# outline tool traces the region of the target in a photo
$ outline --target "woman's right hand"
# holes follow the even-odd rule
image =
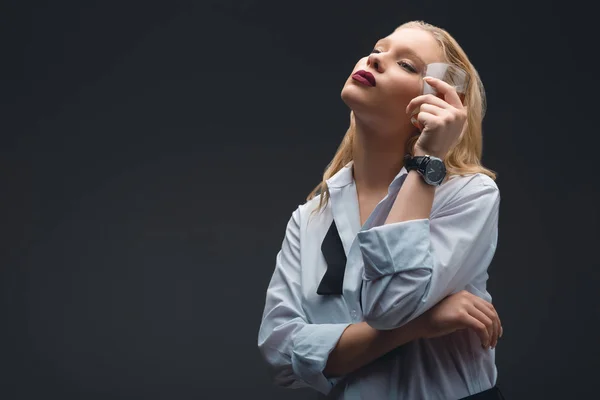
[[[455,331],[465,329],[471,329],[477,333],[481,340],[482,345],[485,349],[490,346],[493,348],[497,345],[498,338],[502,336],[502,326],[498,315],[493,305],[479,297],[465,290],[463,290],[447,297],[419,317],[423,335],[420,337],[431,338],[445,335]]]

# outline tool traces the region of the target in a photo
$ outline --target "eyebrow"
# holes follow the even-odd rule
[[[413,57],[414,58],[424,66],[427,65],[422,58],[418,56],[416,52],[412,49],[404,48],[401,52],[402,54],[406,54]],[[376,43],[376,47],[378,45],[384,45],[389,41],[387,38],[383,38]]]

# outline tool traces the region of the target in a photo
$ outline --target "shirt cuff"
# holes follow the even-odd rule
[[[324,376],[323,371],[326,365],[329,355],[336,345],[345,329],[351,324],[349,322],[344,324],[308,324],[302,327],[295,335],[293,340],[292,367],[294,372],[299,378],[318,391],[327,395],[330,391],[343,377],[328,378]]]
[[[383,276],[414,269],[432,268],[430,249],[430,219],[419,219],[382,225],[359,232],[357,237],[364,261],[364,270],[363,279],[368,281],[377,279]]]

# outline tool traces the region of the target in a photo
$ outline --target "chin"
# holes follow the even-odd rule
[[[369,93],[366,92],[365,89],[350,81],[348,81],[342,89],[341,94],[341,98],[346,105],[352,110],[356,113],[367,112],[373,107],[373,99],[370,99]]]

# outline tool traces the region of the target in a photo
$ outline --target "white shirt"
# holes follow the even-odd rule
[[[322,212],[311,213],[318,205],[318,196],[299,206],[293,213],[287,225],[281,249],[277,254],[274,272],[267,290],[264,312],[258,335],[259,350],[270,368],[275,384],[291,388],[310,387],[332,399],[458,399],[491,388],[496,382],[495,349],[482,349],[480,338],[469,329],[432,339],[419,339],[403,345],[372,363],[346,376],[328,379],[322,373],[330,353],[348,324],[366,321],[376,329],[390,329],[401,326],[432,307],[446,296],[464,289],[491,302],[491,295],[486,291],[487,269],[495,253],[498,231],[499,191],[494,181],[484,174],[454,176],[436,189],[430,218],[387,224],[383,224],[408,173],[404,167],[389,186],[388,193],[378,204],[364,225],[360,226],[358,199],[350,162],[327,181],[330,194],[330,201]],[[320,246],[333,220],[336,224],[347,258],[342,295],[318,295],[317,288],[327,268]]]

